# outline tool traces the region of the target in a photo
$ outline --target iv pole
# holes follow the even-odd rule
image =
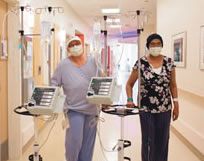
[[[138,10],[136,11],[137,17],[137,29],[138,43],[138,107],[140,110],[141,104],[141,88],[140,90],[141,82],[141,73],[140,69],[141,65],[140,58],[141,54],[140,56],[140,35],[143,30],[144,32],[143,27],[141,30],[140,27],[140,12],[142,11]]]
[[[21,37],[20,41],[21,45],[21,74],[21,104],[24,105],[24,95],[25,97],[24,88],[24,55],[23,50],[24,36],[40,36],[40,34],[25,34],[24,31],[24,25],[23,21],[24,19],[24,8],[25,10],[26,6],[21,6],[20,9],[20,28],[19,32]],[[47,9],[50,14],[51,14],[51,12],[55,10],[56,9],[57,9],[59,13],[63,13],[64,11],[65,10],[61,7],[53,7],[49,6],[46,8],[40,8],[35,9],[36,13],[40,14],[42,9],[43,10],[47,11],[45,10]],[[51,31],[51,34],[55,31],[54,28],[51,28],[50,33]],[[50,81],[51,75],[47,76],[49,77],[49,83],[50,85]],[[50,71],[50,68],[49,69]]]
[[[123,106],[120,110],[122,111],[121,115],[119,115],[121,119],[120,120],[121,127],[120,128],[120,139],[118,139],[118,142],[113,149],[114,150],[116,148],[118,152],[118,161],[122,161],[126,160],[131,161],[131,158],[124,156],[124,151],[127,147],[131,146],[131,142],[128,140],[124,140],[124,117],[127,116],[124,111],[125,111],[124,107]],[[138,80],[138,99],[139,97],[138,105],[139,109],[141,105],[140,82],[141,77],[140,74],[141,73],[140,68],[141,63],[140,62],[140,35],[143,30],[144,29],[140,29],[140,25],[139,24],[140,20],[139,18],[140,14],[140,10],[138,10],[136,11],[137,17],[137,27],[138,45],[138,75],[139,73]],[[105,30],[100,32],[104,33],[104,45],[105,53],[104,51],[105,57],[105,72],[107,72],[107,37],[106,22],[107,16],[104,16],[105,26]]]
[[[21,14],[20,20],[20,24],[21,26],[19,31],[21,38],[20,40],[21,44],[21,104],[24,105],[24,95],[25,97],[24,90],[24,55],[23,50],[24,36],[40,36],[40,34],[24,34],[24,22],[23,24],[24,16],[24,11],[25,7],[23,6],[21,6],[20,9],[20,16]],[[42,157],[39,154],[38,134],[38,115],[33,115],[34,121],[34,142],[33,146],[34,150],[34,154],[31,154],[29,157],[29,161],[42,161]],[[61,7],[48,7],[49,14],[50,13],[51,13],[53,8],[57,8],[59,9]],[[49,85],[50,83],[50,78],[51,76],[49,74]],[[54,32],[54,28],[53,29],[52,27],[51,32]],[[50,68],[49,69],[50,71]]]
[[[19,31],[21,38],[21,91],[22,89],[21,94],[22,94],[21,97],[21,104],[24,105],[24,55],[23,51],[24,31],[24,22],[23,24],[24,16],[24,11],[25,7],[23,6],[21,6],[20,9],[21,16],[20,20],[21,28]],[[36,114],[34,117],[34,146],[33,144],[34,150],[34,154],[29,156],[29,161],[42,161],[42,157],[39,155],[38,150],[39,152],[38,136],[38,130],[37,125],[38,121],[38,117]],[[33,36],[32,33],[31,36]],[[37,33],[36,35],[38,35]]]
[[[120,139],[118,141],[118,149],[117,147],[118,153],[118,161],[122,161],[126,160],[131,161],[131,158],[127,157],[124,156],[124,149],[127,147],[131,146],[131,142],[128,140],[124,140],[124,116],[120,116],[121,120],[120,123],[121,121],[120,135]],[[138,79],[138,101],[139,99],[138,104],[138,108],[140,108],[141,104],[141,97],[140,90],[140,86],[141,80],[140,82],[141,77],[140,72],[141,74],[140,68],[141,62],[139,61],[140,59],[140,35],[143,30],[144,29],[140,29],[140,24],[139,26],[140,20],[140,10],[138,10],[136,11],[137,17],[137,23],[138,27],[137,27],[138,43],[138,76],[139,74]]]
[[[142,30],[143,32],[143,29],[140,29],[139,24],[139,18],[140,12],[139,10],[135,11],[137,12],[137,16],[138,16],[137,20],[138,28],[137,32],[138,34],[138,106],[140,109],[141,105],[141,72],[140,67],[141,69],[140,54],[140,35]],[[148,142],[147,140],[148,150],[147,148],[148,154],[148,161],[150,161],[150,151],[151,145],[150,147],[151,141],[151,140],[149,136],[148,137]],[[150,133],[150,123],[148,126],[148,130]],[[150,119],[149,120],[150,122]]]
[[[21,30],[19,31],[21,38],[21,104],[24,105],[24,57],[23,48],[24,32],[23,26],[24,26],[23,22],[24,14],[23,16],[24,8],[22,5],[20,8],[21,13],[21,17],[20,22],[21,20],[20,26],[21,24]]]
[[[107,29],[107,24],[106,19],[107,21],[107,16],[104,16],[104,30],[101,30],[101,33],[104,33],[104,57],[103,55],[104,61],[104,71],[106,75],[108,74],[107,71],[108,71],[107,68],[107,63],[108,59],[107,61],[108,56],[107,53],[108,55],[107,46],[107,32],[108,34]]]
[[[118,149],[117,147],[118,153],[118,161],[122,161],[127,160],[131,161],[131,158],[127,157],[124,156],[124,149],[127,147],[131,146],[131,142],[128,140],[124,140],[124,116],[119,117],[121,118],[121,122],[120,135],[120,139],[118,141]],[[140,75],[141,71],[140,70],[140,66],[141,64],[139,60],[140,60],[140,35],[143,30],[144,29],[140,29],[140,25],[139,24],[140,20],[139,18],[140,14],[140,10],[138,10],[136,11],[137,17],[137,22],[138,28],[137,26],[138,30],[137,28],[138,40],[138,69],[138,97],[139,101],[138,102],[138,108],[140,108],[141,104],[141,99],[140,88],[140,84],[141,80],[140,82],[141,77]]]

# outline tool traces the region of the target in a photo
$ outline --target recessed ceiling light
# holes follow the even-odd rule
[[[116,14],[120,13],[120,9],[116,8],[111,8],[113,9],[101,9],[101,12],[105,14]]]

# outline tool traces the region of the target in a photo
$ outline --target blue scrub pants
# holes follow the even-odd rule
[[[66,152],[65,151],[66,159],[68,161],[92,161],[93,152],[95,143],[96,133],[96,128],[97,124],[96,123],[94,127],[90,126],[90,121],[92,121],[97,116],[93,115],[88,115],[70,110],[68,112],[68,117],[70,126],[67,130],[66,132],[66,136],[65,140],[66,140],[65,144]]]

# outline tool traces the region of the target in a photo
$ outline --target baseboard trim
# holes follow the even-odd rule
[[[188,140],[177,130],[172,125],[171,127],[171,131],[185,144],[190,150],[191,151],[196,155],[194,156],[196,156],[202,161],[204,161],[204,154],[203,154],[198,150],[200,149],[198,149],[193,145],[188,141],[190,140]]]
[[[4,141],[0,146],[1,147],[0,150],[1,150],[0,152],[1,156],[0,154],[0,160],[3,161],[7,161],[8,159],[8,140]]]

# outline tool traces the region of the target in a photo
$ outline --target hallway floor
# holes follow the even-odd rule
[[[48,142],[45,144],[39,154],[43,157],[43,161],[64,161],[64,135],[65,131],[62,128],[61,124],[62,120],[62,116],[60,115],[50,135]],[[106,114],[102,113],[101,115],[105,120],[105,122],[100,122],[100,131],[98,131],[100,138],[105,149],[111,151],[117,142],[117,140],[120,136],[120,119],[119,117]],[[138,116],[129,116],[125,118],[125,139],[132,141],[132,146],[125,149],[125,155],[131,157],[132,161],[141,161],[140,156],[140,143],[141,145],[140,138],[141,136]],[[169,161],[200,161],[171,131],[169,150]],[[97,136],[94,154],[93,161],[117,161],[117,152],[103,152],[102,147],[99,140],[99,137]],[[49,123],[42,131],[39,136],[40,146],[46,138],[48,134],[49,130],[53,123]],[[28,157],[33,151],[32,145],[30,145],[19,160],[11,160],[14,161],[28,161]]]
[[[93,161],[117,161],[117,152],[110,152],[115,145],[116,145],[117,141],[120,136],[120,119],[118,116],[108,115],[110,114],[101,113],[101,118],[103,118],[104,122],[100,121],[98,125],[98,134],[96,139],[96,143],[94,152]],[[43,161],[65,161],[64,156],[65,151],[64,146],[64,142],[65,132],[62,128],[61,124],[62,120],[62,115],[59,116],[47,142],[43,147],[40,152],[41,156],[43,157]],[[125,155],[131,158],[131,161],[141,161],[140,155],[141,151],[140,144],[141,146],[141,134],[140,130],[139,117],[136,115],[130,116],[125,117],[124,122],[125,122],[124,126],[124,138],[132,142],[132,146],[125,149]],[[169,153],[169,161],[200,161],[177,137],[171,130],[170,136]],[[53,122],[48,123],[39,135],[40,145],[43,143],[46,138],[53,123]],[[19,160],[11,160],[14,161],[28,161],[28,157],[33,151],[32,145],[30,145]],[[128,78],[128,74],[122,74],[118,81],[125,85],[126,80],[121,78]],[[124,92],[125,92],[123,87],[123,95],[121,98],[121,103],[126,100]]]

